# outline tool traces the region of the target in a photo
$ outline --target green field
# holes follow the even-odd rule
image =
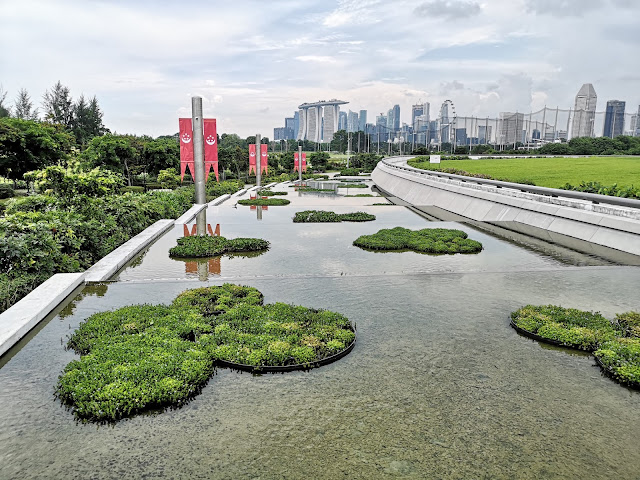
[[[489,175],[494,178],[517,182],[529,181],[539,186],[554,188],[561,188],[567,183],[577,185],[584,181],[593,181],[608,185],[618,184],[618,186],[640,186],[640,157],[615,157],[607,156],[595,157],[579,158],[522,158],[500,159],[460,160],[442,160],[441,168],[453,168],[473,173],[480,173]],[[433,169],[431,164],[427,161],[417,163],[411,162],[410,165],[418,168]]]

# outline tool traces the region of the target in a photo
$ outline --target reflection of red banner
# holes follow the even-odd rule
[[[194,157],[193,141],[192,122],[191,118],[180,118],[179,121],[180,155],[180,162],[181,180],[183,179],[187,168],[189,168],[193,178],[195,178]]]
[[[250,174],[253,169],[254,174],[256,171],[256,148],[255,144],[249,144],[249,172]]]
[[[307,168],[306,157],[306,153],[302,152],[302,171],[306,173]],[[298,171],[299,166],[298,153],[294,153],[294,171]]]
[[[261,173],[263,172],[268,175],[268,145],[264,144],[262,144],[260,149],[261,151],[261,160],[260,158],[261,166]]]
[[[221,257],[217,257],[215,258],[209,259],[207,263],[208,267],[208,273],[214,275],[221,275]],[[198,274],[198,262],[195,261],[191,262],[185,262],[185,269],[186,273]]]
[[[205,172],[205,182],[208,178],[210,169],[212,166],[217,181],[219,181],[218,162],[217,130],[216,125],[216,119],[203,119],[204,131],[204,150]]]
[[[193,224],[190,231],[189,228],[185,223],[183,226],[183,236],[186,237],[193,236],[197,235],[197,225]],[[220,224],[217,224],[214,232],[211,225],[212,224],[207,224],[207,230],[210,236],[220,236]]]

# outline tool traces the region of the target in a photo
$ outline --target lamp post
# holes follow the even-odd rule
[[[255,139],[256,145],[256,186],[259,187],[261,186],[261,138],[260,134],[256,134],[256,141]]]
[[[302,183],[302,145],[299,145],[298,148],[298,161],[299,181],[300,186]]]

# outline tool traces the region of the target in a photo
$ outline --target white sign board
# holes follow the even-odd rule
[[[430,163],[434,164],[440,164],[441,158],[441,156],[439,155],[430,155]]]

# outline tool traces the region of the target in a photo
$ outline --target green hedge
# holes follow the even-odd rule
[[[288,195],[288,192],[284,191],[273,191],[269,189],[265,189],[261,190],[258,190],[256,193],[261,196],[281,196]]]
[[[254,238],[244,238],[226,239],[225,237],[217,236],[200,235],[196,236],[177,238],[177,246],[170,249],[169,253],[171,257],[194,258],[210,257],[236,253],[266,251],[269,247],[269,242],[265,240]]]
[[[613,378],[622,383],[636,388],[640,388],[640,338],[619,338],[605,342],[593,353],[606,373]]]
[[[290,201],[286,199],[272,198],[265,199],[259,198],[254,199],[250,199],[240,200],[237,202],[242,205],[257,206],[282,206],[290,204]]]
[[[13,197],[15,194],[15,192],[11,184],[5,183],[0,183],[0,199],[4,199]]]
[[[372,235],[364,235],[356,239],[353,243],[356,246],[367,249],[381,251],[392,251],[413,250],[421,253],[444,254],[467,253],[476,253],[482,250],[482,243],[467,238],[467,234],[459,230],[437,228],[414,231],[400,227],[396,227],[392,229],[384,229]]]
[[[197,394],[214,372],[217,360],[256,366],[307,365],[345,350],[355,339],[355,333],[348,319],[337,313],[278,303],[262,306],[263,296],[256,288],[226,284],[186,291],[179,295],[170,306],[141,305],[124,307],[115,311],[94,314],[81,324],[66,345],[83,356],[67,365],[58,380],[55,393],[62,402],[72,408],[78,417],[95,421],[112,421],[151,409],[182,405]]]
[[[306,211],[296,212],[292,222],[297,223],[333,223],[345,221],[350,222],[358,222],[371,221],[375,220],[376,216],[363,212],[358,212],[343,214],[338,214],[328,211],[308,210]]]

